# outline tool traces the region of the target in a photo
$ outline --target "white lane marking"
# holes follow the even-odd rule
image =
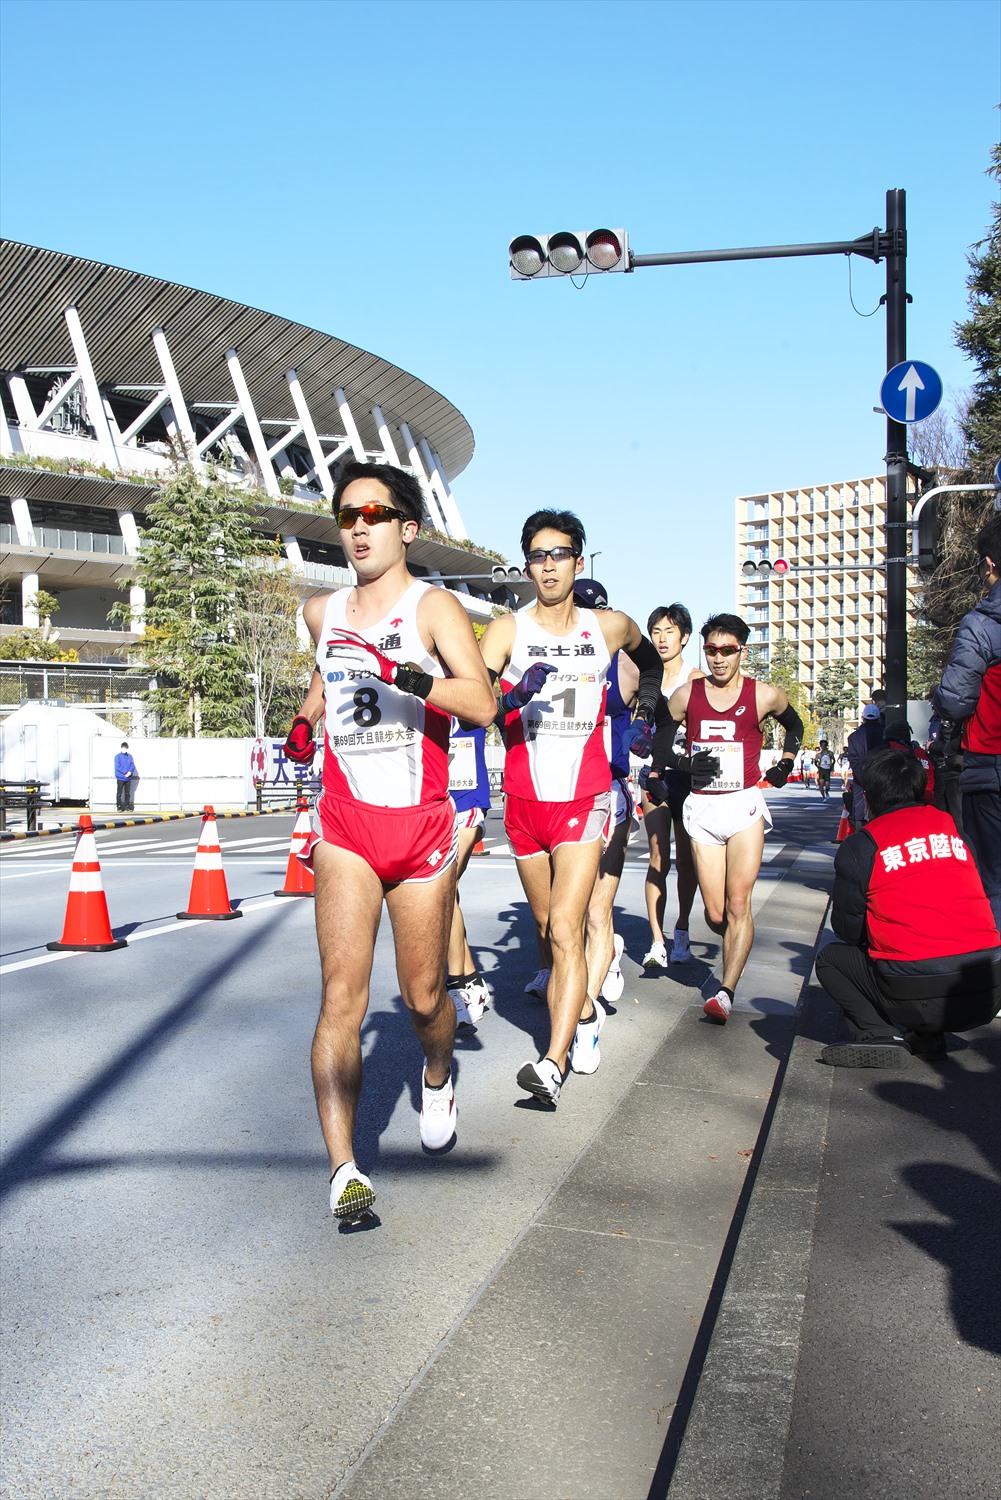
[[[0,966],[0,976],[74,957],[79,957],[88,950],[64,950],[2,966]],[[141,940],[171,933],[180,933],[198,925],[204,925],[209,919],[195,919],[187,920],[184,924],[176,922],[146,931],[131,934],[127,940],[129,946]],[[263,901],[240,907],[241,912],[249,914],[279,905],[279,898],[272,897]]]

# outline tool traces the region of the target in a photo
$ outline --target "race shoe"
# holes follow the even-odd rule
[[[721,1025],[725,1025],[732,1009],[732,1000],[723,990],[707,999],[704,1004],[703,1010],[706,1017],[715,1023]]]
[[[690,961],[692,957],[688,930],[676,927],[674,931],[672,948],[670,956],[670,963],[685,963]]]
[[[662,941],[653,943],[642,961],[642,967],[646,970],[668,967],[668,959],[665,945]]]
[[[490,993],[481,976],[477,974],[461,988],[470,1021],[473,1026],[479,1021],[490,1002]]]
[[[332,1214],[342,1222],[353,1223],[367,1216],[377,1197],[370,1179],[358,1169],[353,1161],[348,1161],[340,1166],[331,1178],[330,1191],[330,1206]]]
[[[820,1061],[829,1065],[854,1068],[901,1068],[909,1065],[912,1054],[903,1037],[894,1037],[864,1041],[849,1041],[830,1044],[821,1049]]]
[[[420,1115],[420,1137],[422,1145],[428,1151],[441,1151],[450,1145],[456,1134],[456,1118],[457,1112],[451,1075],[441,1087],[436,1089],[426,1085],[426,1065],[422,1072],[422,1103]]]
[[[528,1061],[520,1068],[517,1077],[518,1087],[555,1107],[559,1100],[563,1079],[557,1066],[549,1057],[543,1057],[538,1062]]]
[[[550,970],[543,968],[538,971],[535,976],[525,987],[524,992],[542,1001],[546,1001]]]
[[[613,1003],[621,997],[624,987],[624,977],[621,972],[620,962],[624,949],[624,939],[616,933],[613,937],[613,956],[608,971],[600,988],[600,995],[605,999]]]
[[[475,1029],[475,1021],[467,1005],[466,992],[463,987],[456,985],[447,986],[447,992],[453,1001],[456,1013],[456,1028]]]
[[[600,1049],[598,1043],[600,1033],[606,1017],[606,1012],[599,1002],[594,1001],[594,1015],[586,1021],[579,1022],[576,1029],[575,1036],[569,1055],[569,1066],[574,1072],[584,1074],[594,1074],[600,1065]]]

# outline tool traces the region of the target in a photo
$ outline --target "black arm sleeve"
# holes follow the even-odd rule
[[[835,877],[832,901],[831,925],[837,936],[846,942],[863,948],[867,946],[867,893],[876,855],[876,846],[872,836],[863,830],[849,837],[838,849],[835,860]]]
[[[626,650],[626,654],[638,669],[640,675],[636,698],[636,715],[648,724],[654,724],[657,705],[660,699],[663,676],[663,664],[659,654],[649,639],[643,636],[635,648]]]
[[[665,707],[656,713],[656,727],[652,742],[651,768],[659,771],[665,767],[676,768],[679,758],[674,749],[674,743],[680,723],[672,718]]]
[[[803,721],[790,703],[781,713],[773,715],[786,732],[783,742],[782,753],[783,757],[794,758],[802,743],[804,732]]]

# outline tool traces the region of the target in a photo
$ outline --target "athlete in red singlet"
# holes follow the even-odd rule
[[[527,571],[537,589],[537,601],[528,609],[492,620],[481,641],[482,655],[493,679],[501,679],[505,745],[505,824],[540,939],[553,953],[547,996],[551,1031],[546,1054],[519,1069],[518,1086],[555,1107],[569,1065],[576,1072],[594,1073],[601,1057],[596,1043],[605,1012],[588,992],[585,935],[586,910],[599,865],[610,806],[611,774],[604,732],[607,667],[616,650],[626,650],[640,670],[636,712],[650,723],[658,700],[662,670],[659,656],[631,617],[614,610],[593,611],[574,605],[574,580],[583,570],[584,529],[571,512],[544,510],[529,516],[521,533]]]
[[[312,725],[324,712],[325,747],[322,789],[308,855],[316,872],[315,913],[324,991],[310,1059],[318,1111],[330,1162],[332,1212],[339,1220],[354,1221],[376,1201],[371,1181],[354,1163],[353,1133],[362,1077],[360,1032],[367,1008],[375,942],[384,899],[392,925],[401,994],[424,1052],[420,1138],[426,1150],[444,1150],[456,1133],[451,1067],[456,1011],[445,990],[446,954],[455,890],[454,808],[449,798],[447,756],[450,715],[483,727],[492,722],[497,704],[466,613],[451,593],[414,580],[405,558],[424,516],[423,496],[415,477],[391,466],[353,463],[345,467],[332,498],[345,556],[357,575],[354,587],[308,600],[302,613],[316,645],[316,671],[285,748],[291,759],[307,764],[313,757]]]
[[[765,823],[772,823],[758,784],[763,721],[772,716],[786,729],[781,760],[765,774],[772,786],[784,786],[803,736],[803,723],[780,688],[748,678],[740,671],[750,628],[737,615],[717,614],[706,621],[701,631],[709,676],[684,683],[669,699],[666,720],[658,723],[648,792],[658,797],[658,774],[665,766],[690,772],[693,785],[683,811],[708,925],[723,938],[723,975],[717,992],[706,1000],[703,1011],[710,1020],[724,1025],[732,1008],[735,988],[746,965],[754,935],[751,897],[762,859]],[[673,745],[676,728],[686,724],[688,755],[679,756]]]

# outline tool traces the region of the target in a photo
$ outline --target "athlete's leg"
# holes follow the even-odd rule
[[[725,898],[726,923],[723,935],[723,986],[733,993],[742,974],[753,943],[754,929],[752,910],[752,893],[760,868],[764,844],[765,824],[759,817],[752,825],[731,836],[725,845],[726,867]]]
[[[691,848],[698,887],[703,901],[705,920],[712,931],[720,935],[725,931],[726,919],[726,880],[727,872],[726,845],[700,842],[692,839]]]
[[[450,1076],[456,1017],[455,1007],[445,989],[445,965],[450,926],[454,907],[456,872],[454,864],[433,880],[397,884],[386,891],[386,903],[393,929],[400,991],[427,1061],[426,1081],[433,1089],[442,1085]]]
[[[315,918],[321,964],[322,1000],[311,1052],[312,1077],[320,1123],[329,1156],[331,1173],[353,1157],[353,1131],[362,1078],[360,1033],[369,998],[369,982],[383,899],[383,885],[366,861],[354,853],[324,842],[313,847],[315,882]]]
[[[675,860],[679,913],[676,926],[685,930],[689,928],[691,912],[698,884],[697,880],[691,840],[679,815],[673,822]]]
[[[547,853],[542,852],[516,860],[520,880],[534,920],[540,967],[552,971],[552,957],[548,934],[552,877],[551,859]]]
[[[481,834],[481,829],[460,828],[458,835],[458,850],[456,866],[456,893],[448,943],[447,968],[449,975],[466,975],[475,972],[475,965],[467,939],[463,916],[461,910],[457,885],[468,865],[472,850]]]
[[[647,913],[651,931],[651,946],[664,943],[663,925],[666,905],[666,879],[671,867],[671,816],[668,808],[647,803],[643,822],[649,842],[649,860],[644,889]]]
[[[623,869],[631,822],[627,818],[613,828],[609,842],[600,858],[598,874],[593,887],[587,912],[586,939],[587,991],[592,998],[598,996],[612,960],[614,936],[613,921],[613,905]]]
[[[601,838],[586,843],[558,845],[552,855],[552,879],[548,932],[553,958],[553,963],[547,998],[550,1012],[550,1044],[545,1054],[564,1072],[578,1022],[595,1014],[588,993],[588,974],[585,953],[585,933],[588,902],[596,880],[603,847]]]

